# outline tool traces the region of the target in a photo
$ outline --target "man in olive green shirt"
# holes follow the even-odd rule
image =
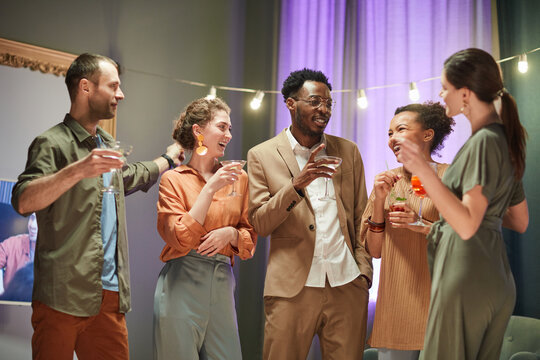
[[[128,251],[124,196],[138,190],[147,191],[157,180],[160,173],[180,163],[183,153],[178,145],[169,146],[165,154],[152,161],[124,165],[117,152],[102,147],[113,142],[113,138],[97,125],[100,120],[114,118],[119,101],[125,97],[120,87],[118,66],[113,60],[100,55],[82,54],[71,65],[65,78],[71,100],[71,109],[62,122],[37,137],[30,146],[25,170],[20,176],[13,190],[12,203],[16,211],[24,215],[36,212],[39,230],[35,256],[32,323],[34,330],[32,345],[34,359],[72,359],[74,350],[79,359],[113,358],[129,359],[125,313],[130,310]],[[109,170],[122,167],[119,195],[102,192],[104,183],[111,182]]]

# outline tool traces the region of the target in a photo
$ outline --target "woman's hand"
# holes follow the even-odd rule
[[[431,228],[431,224],[424,222],[428,226],[424,226],[409,225],[417,220],[418,215],[405,203],[395,203],[395,207],[400,207],[404,209],[404,211],[394,211],[388,213],[388,219],[391,224],[393,228],[405,228],[413,231],[422,233],[427,234]]]
[[[411,141],[402,138],[398,140],[399,144],[399,150],[396,157],[397,161],[403,164],[403,165],[411,174],[419,176],[421,180],[423,174],[431,169],[423,155],[419,146]]]
[[[220,189],[225,186],[233,183],[238,180],[238,177],[241,173],[241,168],[239,169],[240,165],[233,163],[222,167],[218,169],[214,175],[210,178],[205,186],[213,193],[217,192]]]
[[[229,244],[229,243],[235,247],[237,247],[238,239],[238,232],[235,227],[228,226],[212,230],[200,238],[204,241],[198,246],[197,252],[202,255],[212,256],[218,253]]]
[[[376,175],[374,181],[375,200],[384,200],[394,185],[401,177],[401,176],[394,173],[390,171],[385,171],[381,173]]]

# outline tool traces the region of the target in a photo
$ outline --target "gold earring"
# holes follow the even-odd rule
[[[198,146],[196,149],[196,153],[201,156],[203,156],[207,154],[208,148],[202,144],[204,137],[201,133],[197,134]]]

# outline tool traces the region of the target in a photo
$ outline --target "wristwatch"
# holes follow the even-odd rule
[[[171,157],[164,153],[160,156],[162,157],[167,160],[167,161],[169,165],[169,169],[171,169],[175,168],[175,164]]]

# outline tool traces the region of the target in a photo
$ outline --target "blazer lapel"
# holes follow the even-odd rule
[[[296,159],[290,144],[290,142],[285,132],[287,130],[283,130],[278,136],[278,141],[277,150],[280,155],[284,161],[290,172],[293,178],[300,173],[300,170]]]

